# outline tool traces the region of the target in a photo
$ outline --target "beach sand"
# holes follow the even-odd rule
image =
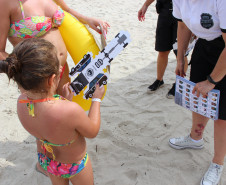
[[[154,3],[149,8],[147,13],[145,22],[139,22],[137,18],[137,12],[145,0],[137,0],[133,1],[123,0],[117,0],[113,1],[107,0],[86,0],[80,1],[66,0],[67,4],[84,15],[101,18],[109,22],[111,26],[107,35],[108,43],[121,30],[126,30],[130,32],[132,41],[127,47],[116,59],[112,61],[110,79],[107,92],[101,107],[101,116],[102,120],[100,132],[95,139],[87,139],[89,156],[92,162],[94,173],[95,185],[199,185],[201,179],[208,168],[213,155],[213,121],[210,120],[204,134],[205,148],[201,150],[186,150],[176,151],[168,146],[168,138],[176,136],[187,135],[191,127],[191,112],[175,104],[173,99],[166,99],[166,94],[170,88],[175,79],[174,73],[176,62],[175,56],[171,53],[169,59],[169,63],[164,77],[165,85],[154,94],[146,94],[146,88],[156,79],[156,65],[157,53],[154,49],[157,15],[155,11]],[[51,183],[48,178],[35,171],[35,166],[37,159],[35,139],[23,129],[18,119],[16,111],[16,103],[19,93],[16,85],[12,81],[9,85],[6,75],[0,74],[0,81],[1,88],[0,97],[0,117],[1,123],[0,146],[0,185],[50,185]],[[226,185],[226,170],[222,173],[221,184]],[[12,47],[8,42],[7,47],[7,52],[11,52]],[[69,57],[69,64],[72,65],[72,61]]]

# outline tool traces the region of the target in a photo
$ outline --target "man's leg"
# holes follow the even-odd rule
[[[168,63],[168,56],[170,52],[171,51],[159,51],[158,57],[157,60],[157,80],[158,80],[162,81],[163,79],[164,74]]]
[[[153,84],[148,87],[148,93],[150,93],[155,92],[158,88],[164,84],[163,78],[168,62],[168,56],[172,47],[172,39],[171,26],[171,22],[172,12],[167,9],[163,10],[165,11],[161,11],[158,17],[156,32],[156,39],[155,46],[155,50],[159,52],[158,54],[157,63],[157,78]]]
[[[164,84],[163,78],[165,70],[167,66],[168,62],[168,56],[170,52],[171,51],[163,51],[165,52],[160,52],[158,53],[157,64],[157,78],[152,85],[149,86],[147,90],[148,90],[148,93],[152,93],[154,92],[160,87]]]

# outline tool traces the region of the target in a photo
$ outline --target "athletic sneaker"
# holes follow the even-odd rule
[[[211,163],[208,170],[205,174],[200,183],[200,185],[218,185],[218,184],[220,180],[221,175],[223,170],[223,165],[219,165],[215,163]]]
[[[173,85],[169,91],[166,96],[168,99],[173,99],[175,95],[175,83],[173,83]]]
[[[189,136],[191,135],[189,135],[185,137],[173,138],[169,139],[169,144],[172,148],[177,149],[184,149],[189,148],[196,149],[200,149],[204,147],[204,143],[203,139],[200,140],[196,142],[192,141],[191,137]]]
[[[154,92],[161,87],[164,83],[163,79],[162,81],[158,80],[157,79],[154,83],[147,88],[147,92],[149,93],[153,93]]]

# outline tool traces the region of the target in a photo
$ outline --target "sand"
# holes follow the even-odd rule
[[[95,185],[199,185],[201,179],[208,167],[213,155],[213,120],[209,122],[204,134],[205,148],[201,150],[186,150],[176,151],[168,146],[168,139],[175,136],[188,135],[191,125],[191,112],[175,104],[174,100],[165,98],[165,96],[174,81],[175,77],[174,73],[176,61],[175,56],[171,53],[169,57],[169,63],[164,77],[165,85],[154,94],[146,94],[146,88],[156,79],[156,63],[157,53],[154,49],[155,37],[155,32],[157,17],[155,10],[154,4],[150,6],[146,15],[146,20],[142,23],[138,22],[137,16],[137,12],[144,2],[140,0],[131,1],[125,0],[117,0],[113,1],[107,0],[86,0],[80,1],[66,0],[67,4],[84,15],[96,17],[106,20],[110,23],[111,27],[107,36],[108,42],[121,30],[126,30],[130,32],[132,41],[122,53],[112,62],[111,69],[111,77],[108,87],[107,93],[101,107],[101,114],[102,120],[100,132],[95,139],[87,139],[88,146],[88,150],[93,166],[95,181]],[[16,111],[16,103],[19,93],[15,84],[11,82],[8,86],[8,80],[5,75],[1,74],[0,79],[1,90],[0,95],[0,117],[1,123],[0,146],[0,185],[51,185],[50,180],[34,170],[35,164],[37,160],[35,139],[23,129],[18,119]],[[224,171],[221,180],[221,185],[226,184],[226,171]],[[6,49],[8,53],[12,50],[12,46],[8,43]],[[72,65],[72,61],[69,57],[69,64]]]

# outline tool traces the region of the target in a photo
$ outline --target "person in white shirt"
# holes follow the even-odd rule
[[[219,114],[219,119],[214,121],[214,156],[209,168],[203,177],[200,183],[202,185],[216,185],[219,183],[223,167],[224,159],[226,152],[226,72],[226,51],[225,47],[226,35],[226,0],[208,0],[204,1],[192,0],[173,0],[173,14],[176,19],[178,19],[178,34],[177,32],[178,45],[177,66],[175,71],[177,75],[184,77],[185,76],[184,67],[184,56],[191,34],[194,33],[198,38],[198,40],[193,51],[191,59],[191,67],[190,80],[197,83],[192,92],[199,96],[206,96],[209,91],[213,89],[220,89]],[[169,141],[170,146],[176,149],[193,148],[199,149],[203,148],[204,143],[203,138],[203,132],[209,119],[194,112],[192,114],[192,128],[190,133],[187,137],[171,138]]]

